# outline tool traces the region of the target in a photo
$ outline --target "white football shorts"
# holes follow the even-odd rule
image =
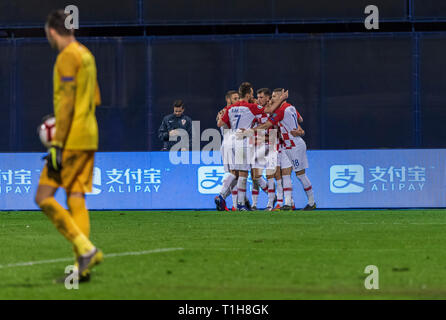
[[[297,172],[308,168],[308,161],[306,151],[306,145],[303,139],[297,141],[295,148],[287,149],[283,148],[279,156],[280,167],[283,169],[292,167],[293,171]]]

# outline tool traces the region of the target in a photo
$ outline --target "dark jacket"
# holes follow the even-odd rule
[[[180,140],[177,136],[175,141],[169,141],[169,131],[176,129],[183,129],[187,131],[189,136],[189,150],[191,150],[192,140],[192,121],[190,117],[184,115],[184,113],[181,117],[177,117],[173,114],[165,116],[160,127],[158,131],[158,136],[161,141],[163,141],[163,150],[168,150]]]

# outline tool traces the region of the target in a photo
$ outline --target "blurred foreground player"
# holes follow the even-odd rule
[[[65,20],[67,16],[62,9],[51,13],[48,17],[45,26],[46,35],[51,47],[59,51],[54,70],[53,78],[54,92],[54,112],[56,120],[56,133],[46,156],[46,164],[42,170],[35,199],[36,203],[54,224],[60,233],[73,244],[79,280],[89,280],[89,269],[103,261],[103,253],[93,245],[89,239],[90,227],[89,215],[85,202],[85,193],[91,192],[95,151],[98,147],[98,128],[95,113],[96,106],[100,104],[100,95],[97,79],[95,58],[88,49],[77,41],[74,36],[74,30],[65,29]],[[53,197],[60,186],[66,190],[69,211],[65,210]]]

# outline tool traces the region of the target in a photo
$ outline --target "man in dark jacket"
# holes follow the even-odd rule
[[[182,132],[176,129],[182,129],[186,130],[189,136],[189,151],[191,150],[192,132],[192,121],[190,117],[184,115],[184,104],[182,100],[175,100],[173,106],[174,110],[173,114],[165,116],[159,129],[158,133],[159,139],[163,141],[163,147],[162,151],[169,151],[173,145],[174,145],[178,142]],[[176,138],[172,141],[169,141],[170,137]]]

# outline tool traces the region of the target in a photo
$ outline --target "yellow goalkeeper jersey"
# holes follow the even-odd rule
[[[95,112],[96,106],[100,104],[100,93],[97,81],[97,73],[95,59],[92,53],[83,45],[75,40],[60,52],[55,63],[53,79],[54,87],[54,112],[56,119],[62,119],[61,114],[68,111],[62,108],[65,95],[74,94],[69,90],[75,90],[74,111],[70,128],[64,146],[65,149],[74,150],[97,150],[98,146],[98,127]],[[57,123],[61,126],[69,126],[69,123]]]

